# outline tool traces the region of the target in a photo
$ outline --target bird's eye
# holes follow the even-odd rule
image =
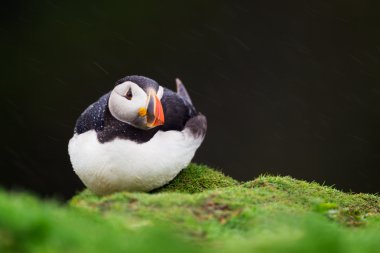
[[[131,89],[130,87],[125,96],[128,100],[131,100],[133,96],[132,93]]]

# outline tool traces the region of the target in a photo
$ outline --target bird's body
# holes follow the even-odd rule
[[[181,83],[177,84],[177,94],[160,86],[152,80],[144,77],[131,76],[122,79],[118,82],[113,92],[106,94],[84,111],[77,121],[73,137],[69,143],[69,154],[75,172],[89,189],[98,194],[105,194],[121,190],[136,191],[149,191],[159,187],[169,182],[184,168],[188,165],[204,138],[207,126],[205,117],[196,112],[184,87]],[[136,95],[127,103],[139,100],[138,95],[140,87],[146,94],[150,92],[155,95],[142,95],[148,101],[145,107],[149,110],[145,117],[143,111],[139,117],[135,116],[124,115],[125,111],[131,110],[132,104],[125,108],[124,101],[114,91],[125,86],[128,92],[133,88]],[[159,104],[151,106],[150,102],[154,100],[154,96]],[[155,117],[149,118],[150,113],[153,109]],[[160,115],[159,105],[162,106]],[[151,119],[156,123],[150,123]],[[123,119],[128,118],[131,122]],[[124,89],[121,94],[125,93]],[[149,125],[148,129],[145,125]]]

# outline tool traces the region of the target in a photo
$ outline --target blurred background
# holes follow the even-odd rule
[[[174,88],[174,78],[179,76],[188,88],[196,107],[208,117],[209,129],[205,142],[198,151],[194,161],[216,167],[232,177],[242,180],[249,180],[263,173],[286,175],[327,184],[346,191],[379,193],[380,157],[380,26],[379,2],[354,0],[284,1],[259,0],[243,1],[57,1],[44,1],[9,1],[1,6],[0,42],[2,59],[1,74],[1,156],[0,185],[5,188],[29,190],[44,196],[68,198],[83,187],[72,170],[67,152],[67,144],[72,135],[76,119],[85,108],[113,88],[114,82],[126,75],[136,74],[151,77],[164,86]]]

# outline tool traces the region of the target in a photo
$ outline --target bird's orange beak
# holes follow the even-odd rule
[[[148,98],[147,113],[147,127],[151,128],[165,124],[164,123],[164,114],[162,105],[156,94],[150,94]]]

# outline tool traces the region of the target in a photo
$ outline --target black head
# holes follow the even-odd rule
[[[140,87],[146,92],[150,91],[148,90],[153,90],[157,92],[158,92],[159,86],[159,84],[155,81],[149,78],[142,76],[134,75],[130,75],[132,76],[127,76],[119,80],[114,84],[117,85],[118,85],[127,81],[128,81],[132,82],[136,84]]]

